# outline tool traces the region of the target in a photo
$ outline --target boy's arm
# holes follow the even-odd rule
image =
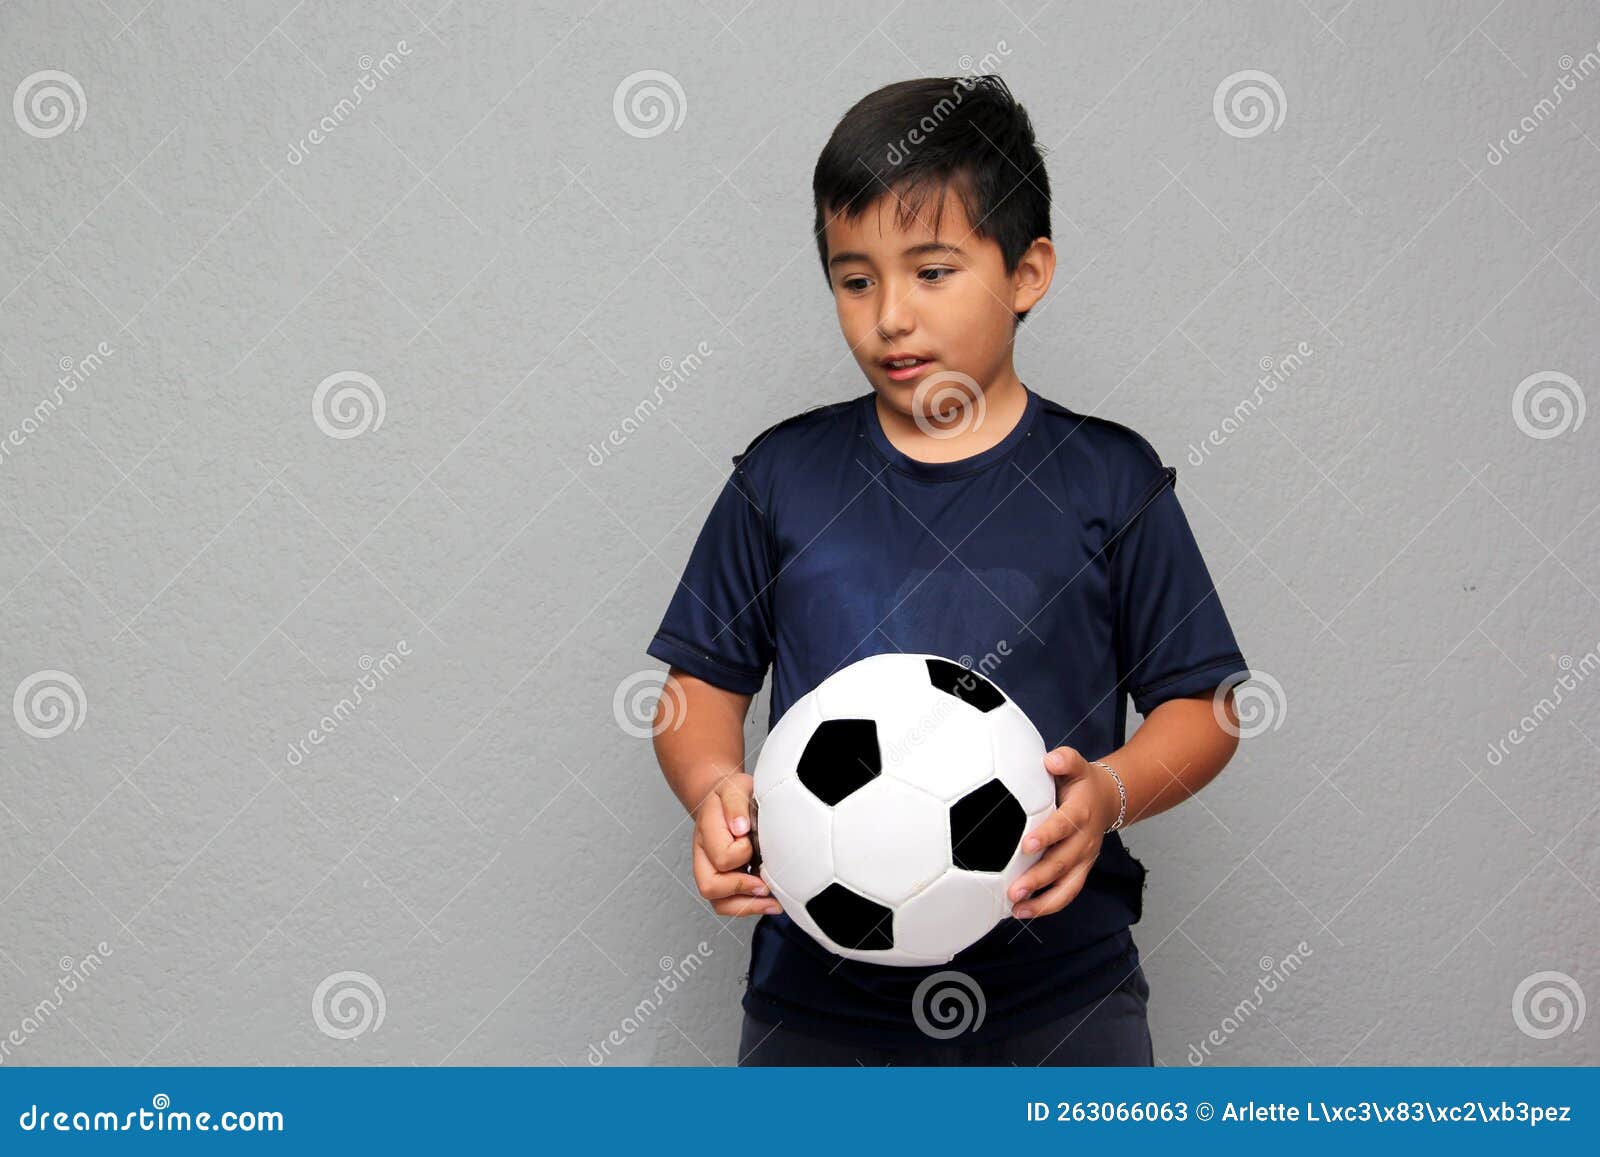
[[[671,665],[657,707],[653,728],[655,754],[668,784],[690,815],[695,815],[720,781],[744,770],[744,722],[752,696],[725,690]]]
[[[1127,796],[1123,827],[1167,810],[1191,797],[1218,775],[1234,755],[1239,743],[1239,724],[1230,687],[1221,703],[1215,703],[1212,693],[1173,698],[1157,706],[1122,747],[1097,759],[1108,765],[1121,777]],[[1108,817],[1101,830],[1116,820],[1120,798],[1114,779],[1101,768],[1090,766]],[[1219,711],[1226,713],[1226,727],[1218,716]]]
[[[666,780],[694,821],[691,843],[692,869],[698,891],[718,915],[749,916],[781,912],[781,905],[770,895],[761,877],[749,868],[755,851],[751,817],[753,778],[743,770],[744,752],[743,724],[752,696],[720,688],[671,665],[656,713],[654,747]]]

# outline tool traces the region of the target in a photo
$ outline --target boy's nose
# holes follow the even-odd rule
[[[891,342],[896,338],[910,332],[914,325],[914,320],[909,302],[903,291],[897,291],[889,287],[879,312],[878,332],[886,342]]]

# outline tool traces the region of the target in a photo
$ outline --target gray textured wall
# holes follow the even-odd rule
[[[6,1063],[587,1063],[612,1031],[608,1064],[705,1064],[731,1059],[750,924],[717,919],[691,890],[687,822],[658,775],[645,731],[660,667],[642,654],[732,453],[778,417],[867,388],[842,345],[810,240],[810,166],[838,115],[872,87],[915,74],[999,70],[1031,110],[1050,155],[1061,268],[1016,352],[1023,380],[1058,401],[1135,426],[1179,469],[1178,487],[1258,679],[1249,738],[1224,776],[1191,803],[1131,829],[1128,844],[1153,870],[1141,944],[1160,1061],[1223,1063],[1594,1063],[1600,1054],[1575,1002],[1600,991],[1599,415],[1579,420],[1600,385],[1600,13],[1586,3],[919,4],[600,4],[12,0],[1,8],[0,194],[0,690],[14,708],[0,731],[0,1058]],[[1239,1005],[1294,951],[1301,967],[1236,1025]],[[1225,98],[1242,85],[1267,93],[1271,122]]]

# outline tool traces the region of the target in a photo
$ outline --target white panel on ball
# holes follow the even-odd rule
[[[835,868],[830,850],[834,817],[826,805],[809,793],[797,779],[791,777],[758,796],[758,841],[763,865],[776,865],[790,892],[809,897],[820,890],[833,880]]]
[[[974,942],[990,931],[1007,913],[990,880],[983,876],[958,871],[947,874],[904,905],[896,913],[896,946],[906,951],[935,957],[938,963],[946,962],[954,955],[949,946],[953,943]]]
[[[834,871],[837,879],[857,891],[890,907],[899,905],[946,873],[951,866],[948,829],[948,810],[938,799],[916,788],[882,777],[856,792],[834,809]]]

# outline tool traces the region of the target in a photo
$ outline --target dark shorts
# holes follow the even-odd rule
[[[1046,1065],[1051,1066],[1153,1066],[1153,1048],[1147,1022],[1149,988],[1141,968],[1136,967],[1117,989],[1104,998],[1066,1016],[1008,1038],[987,1043],[962,1045],[957,1039],[896,1047],[875,1047],[821,1039],[744,1014],[738,1061],[739,1067],[796,1065],[803,1066],[883,1065],[944,1066]]]

